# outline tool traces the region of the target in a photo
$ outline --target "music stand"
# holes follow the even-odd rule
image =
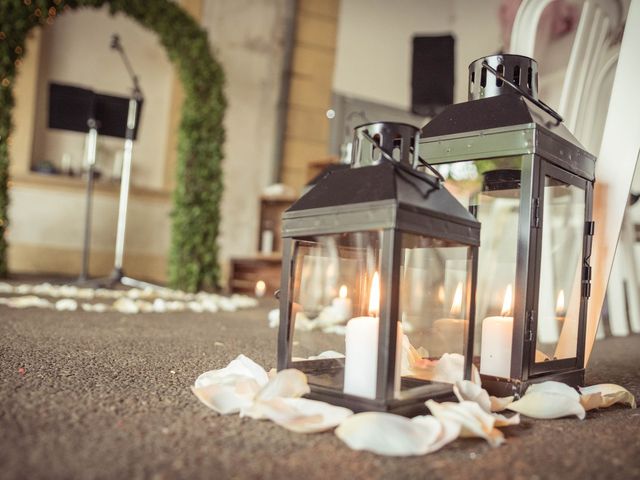
[[[98,123],[96,119],[96,94],[91,90],[74,86],[51,83],[49,87],[49,112],[48,124],[49,128],[83,133],[87,134],[87,161],[88,169],[86,193],[85,218],[85,223],[82,262],[81,270],[78,281],[82,283],[88,279],[88,269],[91,228],[92,200],[98,132]]]
[[[123,280],[122,267],[124,248],[124,239],[131,167],[131,158],[133,142],[137,137],[137,127],[141,112],[142,102],[141,95],[134,99],[106,94],[100,94],[88,89],[70,85],[51,83],[49,90],[49,128],[88,133],[87,156],[88,169],[83,256],[81,272],[78,281],[84,284],[88,279],[88,266],[89,260],[93,190],[98,132],[102,135],[125,139],[125,150],[121,183],[114,267],[114,272],[107,283],[111,284]],[[138,286],[151,286],[145,282],[136,281]]]

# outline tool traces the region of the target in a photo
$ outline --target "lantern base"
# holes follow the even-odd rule
[[[555,381],[567,384],[572,387],[584,386],[584,379],[585,371],[583,368],[566,371],[550,373],[530,378],[524,381],[515,379],[508,379],[481,374],[482,385],[491,395],[501,397],[512,396],[521,397],[530,385],[547,381]]]
[[[457,401],[452,389],[452,385],[445,391],[434,394],[418,397],[399,399],[395,399],[388,402],[349,395],[333,390],[310,384],[311,392],[305,396],[306,398],[326,402],[334,405],[348,408],[356,413],[370,411],[391,413],[408,417],[430,413],[425,404],[426,401],[431,399],[438,402],[451,401]]]

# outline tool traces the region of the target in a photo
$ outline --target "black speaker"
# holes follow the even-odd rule
[[[412,72],[412,112],[419,115],[431,117],[436,115],[445,107],[453,102],[454,76],[454,52],[455,40],[451,35],[443,36],[413,36]]]

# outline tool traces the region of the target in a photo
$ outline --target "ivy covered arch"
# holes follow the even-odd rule
[[[217,286],[220,274],[217,241],[220,219],[219,207],[223,190],[221,165],[224,138],[223,119],[226,103],[223,91],[224,77],[223,70],[212,54],[206,33],[191,16],[176,3],[169,0],[0,0],[0,277],[7,274],[7,252],[9,156],[8,148],[12,126],[13,88],[17,70],[25,53],[25,42],[31,28],[53,23],[57,16],[71,9],[87,7],[100,8],[107,3],[112,13],[124,13],[157,34],[177,72],[184,88],[185,95],[178,135],[177,180],[173,196],[172,235],[169,259],[169,280],[173,287],[191,291],[201,288]]]

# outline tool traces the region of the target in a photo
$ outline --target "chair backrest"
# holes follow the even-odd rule
[[[625,4],[612,0],[584,0],[582,9],[568,63],[558,108],[567,126],[585,146],[595,153],[600,153],[596,168],[596,187],[594,197],[594,219],[597,225],[594,240],[592,296],[589,309],[585,366],[594,342],[604,298],[640,146],[640,120],[637,113],[640,109],[640,95],[635,94],[637,81],[640,77],[640,56],[634,51],[640,43],[640,0],[633,0],[629,8],[622,44],[618,46],[619,33],[624,23]],[[554,0],[523,0],[515,19],[511,40],[511,53],[534,56],[539,25],[544,11]]]

